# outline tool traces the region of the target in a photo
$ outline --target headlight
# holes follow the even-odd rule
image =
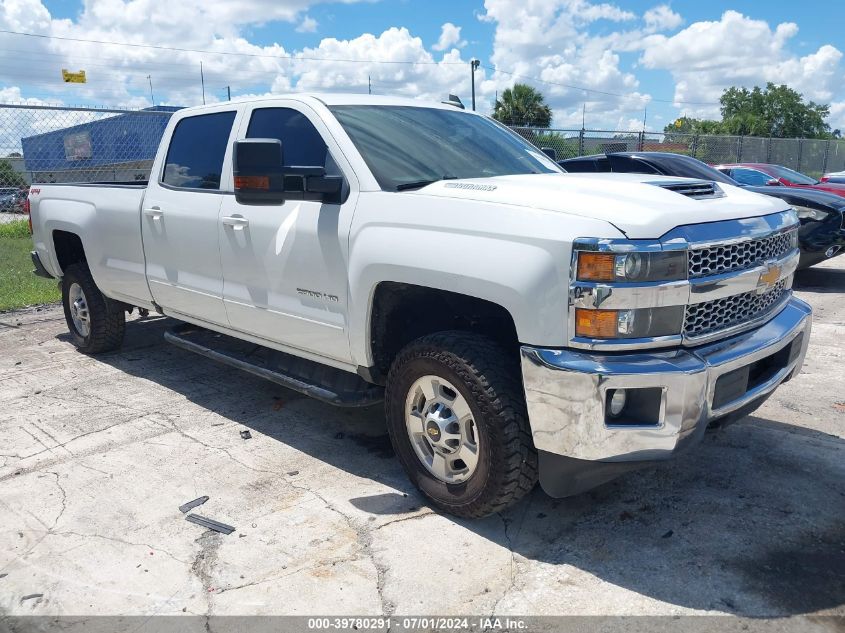
[[[578,252],[577,267],[577,279],[581,281],[602,282],[640,282],[682,280],[687,278],[687,251],[613,253],[584,251]]]
[[[794,207],[797,212],[799,219],[817,221],[823,221],[827,219],[829,212],[822,210],[800,205],[795,205]]]
[[[685,307],[679,306],[622,310],[589,309],[577,308],[575,312],[575,334],[579,337],[598,339],[627,339],[678,335],[682,329]]]

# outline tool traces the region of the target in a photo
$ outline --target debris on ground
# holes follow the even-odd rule
[[[662,538],[668,538],[672,536],[674,532],[672,531],[674,530],[668,530],[664,535],[663,533]]]
[[[205,495],[179,506],[179,512],[186,513],[192,509],[199,506],[203,504],[209,500],[209,496]]]
[[[241,431],[240,432],[240,437],[245,440],[251,439],[252,436],[249,430],[243,430]]]
[[[188,521],[214,531],[228,535],[232,533],[235,529],[235,527],[221,523],[203,516],[194,514],[189,514],[184,518]]]
[[[20,601],[23,602],[32,599],[37,599],[43,597],[44,593],[32,593],[34,594],[29,594],[21,597]]]

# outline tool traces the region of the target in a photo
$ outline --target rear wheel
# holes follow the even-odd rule
[[[438,508],[462,517],[481,517],[499,511],[516,502],[532,489],[537,480],[537,456],[531,437],[518,370],[501,347],[486,337],[466,332],[443,332],[421,338],[405,347],[397,357],[389,373],[386,390],[386,409],[388,429],[395,451],[411,480]]]
[[[67,266],[62,282],[62,297],[65,316],[73,344],[82,352],[94,354],[118,349],[122,344],[125,328],[125,314],[123,305],[104,296],[97,287],[87,266],[83,263]]]

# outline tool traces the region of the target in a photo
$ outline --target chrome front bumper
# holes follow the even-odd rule
[[[729,415],[762,400],[781,383],[800,371],[809,341],[812,310],[804,301],[792,298],[776,316],[759,328],[699,347],[666,351],[610,353],[576,351],[571,349],[544,349],[526,346],[521,347],[523,380],[534,443],[541,456],[561,456],[565,458],[603,462],[639,462],[668,459],[680,449],[700,438],[709,422]],[[659,387],[662,391],[659,418],[654,424],[638,426],[606,425],[605,405],[607,390]],[[798,336],[802,336],[788,362],[773,374],[729,401],[713,406],[716,382],[720,376],[764,359],[792,344]]]

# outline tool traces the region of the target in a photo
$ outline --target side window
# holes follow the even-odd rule
[[[771,176],[755,170],[743,168],[734,168],[731,173],[732,177],[738,182],[745,185],[758,186],[765,185],[771,178]]]
[[[281,140],[285,166],[326,166],[328,153],[326,144],[314,125],[301,112],[288,108],[261,108],[253,111],[247,131],[246,138],[272,138]]]
[[[164,184],[180,188],[219,189],[224,158],[230,133],[236,112],[230,111],[184,118],[177,124],[170,141],[162,180]]]

